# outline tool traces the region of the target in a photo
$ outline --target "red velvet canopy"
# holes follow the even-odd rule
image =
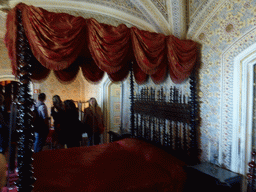
[[[155,83],[160,83],[166,78],[168,71],[171,78],[174,83],[181,83],[189,76],[196,63],[198,54],[197,49],[197,43],[191,40],[181,40],[172,35],[166,36],[162,34],[140,30],[135,27],[128,28],[126,25],[122,24],[116,27],[98,22],[94,18],[86,19],[81,17],[77,17],[64,13],[57,13],[49,12],[41,8],[27,5],[23,3],[19,3],[12,10],[8,12],[6,24],[7,28],[5,39],[5,43],[9,52],[12,64],[13,74],[17,75],[17,31],[17,10],[20,9],[22,16],[22,22],[31,50],[36,60],[31,65],[37,65],[32,73],[32,79],[42,79],[46,77],[50,70],[54,70],[55,75],[60,79],[64,81],[70,81],[75,77],[80,67],[86,79],[95,82],[101,80],[105,71],[113,81],[121,81],[126,77],[129,71],[129,64],[132,60],[134,75],[137,83],[144,83],[149,75]]]

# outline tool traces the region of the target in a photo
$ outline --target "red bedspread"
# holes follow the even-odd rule
[[[148,143],[135,139],[125,139],[111,143],[87,147],[73,148],[67,149],[44,151],[34,154],[34,159],[33,163],[34,169],[34,175],[38,180],[33,184],[35,192],[94,192],[109,192],[144,191],[148,192],[153,191],[181,191],[186,179],[186,175],[183,169],[184,163],[172,156]]]

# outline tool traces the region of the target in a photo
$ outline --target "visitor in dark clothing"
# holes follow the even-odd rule
[[[63,132],[63,126],[64,120],[63,122],[64,116],[64,105],[59,95],[54,95],[52,99],[53,103],[53,105],[51,108],[51,115],[53,118],[54,130],[54,141],[58,143],[54,144],[58,147],[56,148],[63,148],[65,144],[65,136]]]
[[[45,104],[46,96],[44,93],[40,93],[38,97],[38,102],[36,103],[36,107],[37,113],[39,117],[39,121],[34,122],[35,132],[35,136],[34,151],[35,153],[38,152],[42,151],[43,147],[45,144],[49,131],[49,123],[47,107]]]
[[[65,135],[65,143],[67,146],[67,148],[74,147],[80,147],[80,142],[82,139],[82,128],[81,123],[79,119],[78,111],[75,104],[73,100],[66,100],[65,99],[64,104],[65,113],[63,121],[64,124],[63,129],[64,129],[63,131]]]

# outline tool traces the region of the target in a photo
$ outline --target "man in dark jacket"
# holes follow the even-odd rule
[[[35,153],[38,152],[42,151],[43,147],[45,144],[49,131],[49,122],[47,106],[45,104],[46,96],[44,93],[40,93],[38,97],[38,101],[36,104],[36,109],[35,109],[37,113],[39,118],[35,118],[37,119],[34,125],[35,131],[35,136],[34,151]]]

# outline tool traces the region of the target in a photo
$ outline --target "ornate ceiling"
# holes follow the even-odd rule
[[[198,13],[201,13],[214,2],[218,1],[216,0],[1,0],[0,3],[0,26],[0,38],[3,38],[5,33],[5,21],[7,13],[6,9],[11,8],[20,2],[22,2],[28,5],[32,5],[43,8],[49,11],[56,12],[64,12],[76,16],[81,16],[85,18],[90,18],[92,17],[96,19],[100,22],[116,26],[122,23],[126,24],[129,27],[134,26],[141,29],[153,32],[162,33],[166,35],[174,34],[177,37],[182,39],[187,38],[187,33],[189,30],[192,34],[196,30],[195,28],[200,26],[196,21],[203,15]],[[192,29],[187,28],[191,25]]]

